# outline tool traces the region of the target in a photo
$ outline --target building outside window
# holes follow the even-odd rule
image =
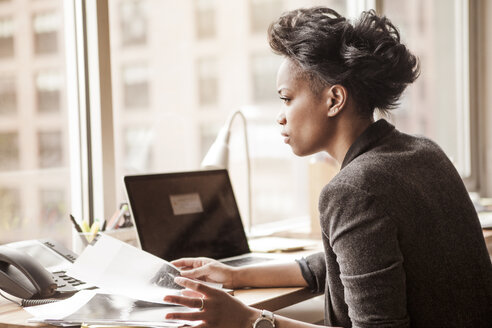
[[[23,224],[21,213],[21,206],[19,190],[18,189],[2,187],[0,190],[0,207],[2,210],[2,214],[0,217],[0,231],[9,231],[21,228]]]
[[[125,108],[130,109],[144,109],[148,108],[149,104],[149,85],[148,68],[144,65],[139,64],[137,65],[129,65],[123,68],[124,101]]]
[[[216,11],[215,6],[217,5],[214,0],[194,0],[195,12],[195,28],[196,38],[199,40],[214,38],[217,34],[216,29]]]
[[[202,106],[218,104],[217,103],[219,96],[218,74],[217,67],[217,61],[213,58],[199,58],[197,61],[197,74],[199,98],[199,104]]]
[[[65,217],[67,209],[66,208],[67,202],[65,198],[65,194],[66,194],[64,190],[50,189],[41,189],[40,192],[40,197],[41,211],[40,215],[41,221],[46,228],[54,228],[66,219]]]
[[[65,0],[52,0],[34,1],[12,0],[2,2],[0,6],[0,200],[0,244],[26,239],[53,238],[70,247],[72,226],[67,218],[71,209],[70,200],[70,171],[68,157],[68,114],[66,110],[65,49],[59,45],[64,43],[64,21],[63,17]]]
[[[277,56],[273,56],[270,52],[270,54],[253,54],[251,58],[252,74],[252,78],[253,98],[255,102],[272,102],[278,99],[276,88],[275,89],[276,81],[277,69],[281,62],[281,58]]]
[[[126,174],[130,174],[135,173],[149,171],[152,167],[152,145],[151,141],[152,135],[152,131],[147,127],[128,127],[124,129],[124,137],[125,143],[124,150],[124,159],[123,163]]]
[[[5,75],[0,77],[0,115],[10,115],[16,113],[17,101],[15,79],[12,75]]]
[[[19,140],[17,132],[0,132],[0,170],[11,170],[18,169],[20,164],[19,151]]]
[[[14,23],[12,18],[0,17],[0,58],[6,58],[14,56]]]
[[[136,1],[122,1],[120,5],[121,38],[123,46],[129,46],[144,45],[147,41],[147,14],[148,2],[146,1],[138,0]]]
[[[59,167],[63,166],[63,157],[62,140],[62,136],[60,131],[51,131],[47,132],[38,132],[39,144],[39,164],[40,168],[52,168]]]
[[[282,12],[281,8],[285,8],[284,7],[285,0],[250,0],[250,17],[251,33],[260,33],[264,34],[268,27],[271,22],[279,16],[279,12]]]
[[[36,88],[37,98],[38,111],[42,113],[60,112],[61,92],[62,78],[59,72],[54,70],[49,70],[38,73],[35,78],[35,84]]]
[[[34,53],[40,55],[57,53],[58,49],[58,29],[61,24],[59,14],[56,12],[49,12],[43,13],[35,14],[33,18],[34,46]]]

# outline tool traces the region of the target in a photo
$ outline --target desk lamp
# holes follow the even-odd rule
[[[247,133],[247,123],[245,115],[243,114],[241,110],[237,110],[230,115],[226,123],[219,132],[216,139],[202,161],[201,167],[205,169],[228,169],[229,165],[229,143],[231,127],[235,117],[241,117],[243,124],[244,138],[245,150],[246,154],[247,174],[248,196],[248,231],[251,232],[252,223],[251,176],[249,148]]]

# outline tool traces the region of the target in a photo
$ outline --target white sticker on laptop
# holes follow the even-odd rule
[[[188,194],[169,195],[174,215],[182,215],[199,213],[203,213],[203,208],[202,203],[200,197],[198,193],[192,193]]]

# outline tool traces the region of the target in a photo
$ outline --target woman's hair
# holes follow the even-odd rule
[[[412,83],[420,73],[418,59],[401,43],[398,29],[385,17],[380,17],[372,10],[363,13],[353,24],[333,10],[325,7],[314,7],[306,9],[299,9],[287,12],[271,24],[268,30],[269,43],[274,52],[292,60],[300,67],[301,75],[309,80],[313,92],[318,93],[328,85],[340,84],[346,87],[359,108],[361,116],[372,115],[376,108],[384,112],[396,108],[400,96],[408,84]]]

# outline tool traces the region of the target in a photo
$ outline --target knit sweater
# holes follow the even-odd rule
[[[325,321],[327,325],[345,327],[492,327],[492,267],[476,212],[458,172],[439,146],[427,139],[401,133],[385,120],[379,120],[367,128],[348,150],[339,173],[321,192],[319,205],[324,251],[298,261],[303,275],[313,292],[325,292]]]

